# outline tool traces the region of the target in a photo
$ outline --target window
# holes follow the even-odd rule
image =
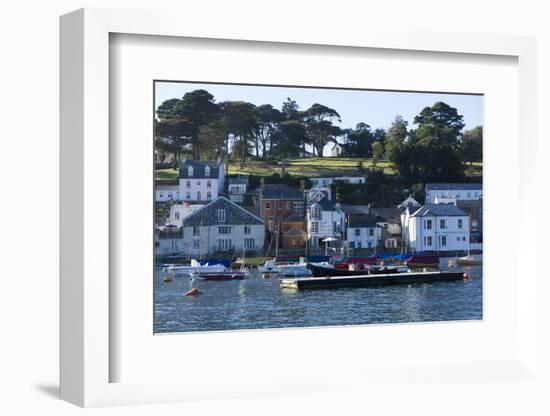
[[[195,227],[197,226],[193,227],[193,236],[200,236],[200,227]]]
[[[201,193],[199,190],[197,193],[197,200],[200,201],[201,199]]]
[[[445,229],[446,227],[445,221],[446,220],[442,219],[440,221],[440,229]]]
[[[244,239],[244,248],[247,250],[253,250],[255,247],[255,240],[252,238],[248,238]]]
[[[471,198],[471,192],[467,192],[467,198]]]
[[[291,208],[291,201],[287,201],[287,209],[290,210]]]
[[[231,232],[231,227],[227,226],[220,226],[218,230],[218,233],[221,234],[230,234]]]
[[[198,239],[193,239],[193,249],[199,249],[200,247],[200,240]]]
[[[429,247],[432,246],[432,237],[430,236],[425,236],[424,238],[424,242],[425,246]]]
[[[212,196],[210,191],[208,191],[207,194],[207,199],[210,200]]]
[[[207,181],[207,188],[211,188],[211,181],[209,181],[211,180]]]
[[[231,240],[229,239],[222,239],[218,240],[218,249],[221,251],[227,251],[231,249]]]
[[[303,213],[304,205],[304,203],[302,202],[293,202],[293,210],[295,213],[299,213],[299,214]]]
[[[283,209],[283,202],[281,201],[280,200],[278,205],[279,209]]]
[[[191,195],[190,192],[186,192],[186,199],[189,199],[187,200],[191,199]]]
[[[459,235],[457,238],[457,241],[461,241],[461,237]]]
[[[321,218],[321,211],[319,207],[320,206],[314,205],[311,209],[311,218],[317,220]]]
[[[200,186],[201,185],[201,181],[197,181],[197,185]]]
[[[359,231],[362,231],[358,228],[356,228],[354,234],[355,232],[355,236],[358,237],[360,236],[361,232]]]
[[[351,241],[353,242],[350,242],[350,248],[354,249],[355,247],[355,242]]]
[[[245,225],[244,228],[244,234],[249,235],[251,234],[251,226],[247,225]]]
[[[370,237],[374,236],[374,228],[369,228],[368,231],[368,233]]]
[[[466,241],[466,239],[464,235],[462,238],[462,241]]]
[[[458,219],[458,228],[461,229],[463,228],[463,221],[462,219]]]
[[[175,219],[178,220],[179,220],[180,216],[179,214],[181,214],[179,212],[175,212]]]
[[[445,236],[441,236],[441,244],[442,246],[446,246],[447,244],[447,237]]]
[[[218,222],[225,222],[226,218],[226,210],[224,209],[218,209],[217,212],[217,218]]]
[[[424,222],[425,227],[423,227],[427,230],[431,230],[432,228],[432,220],[430,219],[426,220]]]
[[[265,202],[265,208],[266,210],[270,210],[271,208],[271,203],[269,202]]]
[[[319,231],[319,222],[315,221],[312,221],[311,224],[311,233],[318,233]]]
[[[188,168],[188,175],[189,177],[193,177],[193,168],[194,167],[190,166]]]
[[[170,192],[168,195],[169,200],[170,199],[172,199],[172,195]]]
[[[207,166],[205,168],[205,176],[208,176],[206,177],[210,176],[210,168],[211,167]]]
[[[186,183],[186,188],[190,188],[191,186],[191,181],[187,180]]]
[[[357,242],[357,248],[360,249],[362,248],[362,246],[361,242]]]
[[[334,223],[333,221],[333,233],[337,233],[340,232],[340,228],[339,223],[335,221]]]

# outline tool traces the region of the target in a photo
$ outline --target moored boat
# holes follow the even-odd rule
[[[460,257],[456,259],[456,263],[460,266],[469,266],[480,265],[482,264],[482,260],[481,256],[476,256],[472,255],[468,255],[463,257]]]
[[[437,268],[439,265],[439,257],[436,255],[412,255],[409,259],[405,261],[406,265],[411,268]]]
[[[226,270],[226,267],[222,264],[208,265],[210,264],[201,265],[199,261],[192,259],[190,265],[171,265],[163,268],[162,270],[163,272],[179,274],[185,274],[189,275],[193,273],[206,272],[222,272]]]
[[[245,272],[235,271],[223,271],[221,272],[203,272],[193,273],[193,277],[197,277],[199,280],[212,281],[216,281],[239,280],[243,280],[245,277]]]
[[[274,260],[267,260],[264,264],[263,266],[258,266],[258,270],[261,274],[270,273],[279,273],[280,271],[280,267],[276,263]]]
[[[408,271],[408,267],[404,266],[377,266],[371,265],[359,267],[353,267],[350,269],[337,268],[327,263],[318,264],[308,263],[307,267],[311,270],[313,276],[316,277],[350,276],[359,276],[377,274],[387,274],[404,273]]]

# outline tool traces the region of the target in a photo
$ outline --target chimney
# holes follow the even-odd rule
[[[303,179],[301,180],[300,181],[300,190],[303,192],[305,189],[305,180]]]

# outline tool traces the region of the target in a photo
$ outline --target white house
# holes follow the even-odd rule
[[[179,185],[161,185],[155,185],[155,200],[159,202],[173,201],[177,201],[181,200],[179,193]]]
[[[184,253],[192,257],[202,258],[217,252],[233,252],[239,255],[242,251],[249,252],[254,252],[262,250],[265,237],[264,222],[258,217],[224,197],[219,197],[218,199],[207,204],[190,215],[184,218],[182,222]]]
[[[483,197],[482,183],[427,183],[425,186],[425,200],[427,204],[452,204],[456,205],[456,200],[475,200]]]
[[[237,203],[242,204],[245,196],[248,190],[248,176],[239,176],[235,178],[229,178],[228,183],[228,193],[229,199],[233,202]]]
[[[182,226],[183,219],[197,210],[203,207],[205,203],[200,204],[198,203],[192,204],[185,202],[181,203],[176,203],[170,206],[170,212],[168,220],[169,225]]]
[[[364,176],[341,176],[339,177],[323,177],[311,178],[312,187],[310,188],[313,190],[318,189],[327,190],[329,199],[333,200],[332,199],[331,190],[331,186],[334,181],[341,181],[346,183],[355,184],[362,184],[366,183],[367,178]]]
[[[352,214],[348,216],[346,235],[347,246],[352,249],[365,249],[379,247],[382,236],[382,228],[378,224],[384,221],[384,219],[375,215],[365,214]]]
[[[223,165],[220,161],[207,161],[181,160],[179,166],[179,194],[180,200],[189,201],[211,201],[216,200],[223,191],[224,187],[225,175]]]
[[[343,150],[342,146],[338,143],[335,143],[332,147],[330,151],[332,157],[337,157],[342,155]]]
[[[345,225],[345,214],[338,203],[336,204],[323,195],[319,200],[314,200],[309,202],[306,216],[308,239],[311,247],[323,247],[322,239],[331,237],[343,241],[343,233]]]
[[[467,251],[470,237],[470,230],[469,217],[467,213],[453,205],[447,204],[427,204],[411,213],[411,209],[405,211],[402,218],[406,225],[404,228],[404,238],[408,247],[412,250],[417,252],[426,251]]]

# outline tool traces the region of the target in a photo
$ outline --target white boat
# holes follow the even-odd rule
[[[269,260],[265,262],[263,266],[258,266],[258,271],[263,274],[266,273],[279,273],[280,271],[280,266],[276,264],[275,260]]]
[[[167,273],[184,274],[189,275],[197,273],[214,272],[222,272],[226,270],[226,267],[222,264],[208,265],[210,264],[201,265],[199,261],[192,259],[190,265],[176,265],[164,267],[162,271]]]
[[[278,264],[280,274],[286,277],[301,277],[310,276],[311,274],[310,270],[307,267],[307,262],[301,261],[297,263],[283,264]]]
[[[456,263],[460,266],[466,266],[481,265],[482,263],[482,256],[480,255],[472,255],[468,254],[467,256],[456,258]]]

